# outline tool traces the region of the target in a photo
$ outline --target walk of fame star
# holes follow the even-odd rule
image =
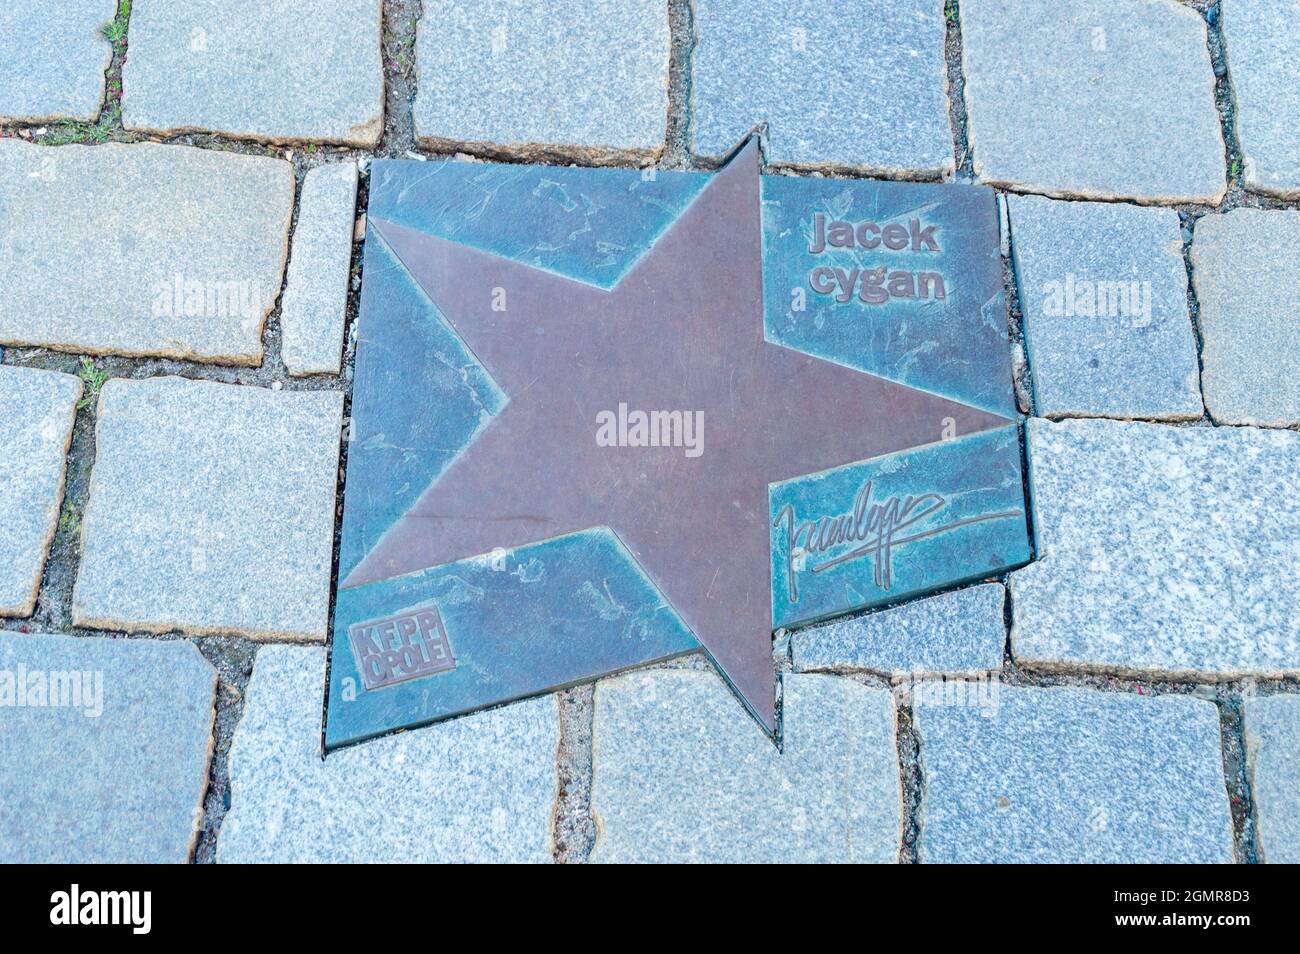
[[[346,506],[363,514],[346,525],[329,719],[346,719],[357,695],[336,704],[350,662],[340,649],[352,638],[353,660],[378,660],[363,681],[371,695],[396,692],[381,674],[435,646],[440,660],[391,679],[421,692],[377,717],[394,725],[413,724],[540,692],[689,650],[697,639],[769,734],[776,731],[777,694],[772,659],[774,544],[772,486],[940,441],[945,432],[971,436],[1009,427],[1006,416],[775,343],[765,333],[760,151],[752,139],[694,195],[608,287],[414,227],[372,199],[369,233],[389,259],[367,258],[366,283],[404,271],[501,394],[482,404],[461,448],[417,446],[441,408],[421,403],[419,374],[384,368],[428,329],[384,305],[383,290],[364,300]],[[602,601],[590,623],[630,615],[605,574],[577,569],[558,546],[598,530],[614,535],[608,548],[624,551],[687,631],[657,638],[653,623],[592,634],[578,607],[593,594]],[[936,484],[907,508],[914,522],[938,514],[916,540],[940,536],[948,519],[965,533],[1001,519],[1025,533],[1017,486],[1010,505],[942,515],[950,490]],[[422,487],[378,478],[373,456],[392,450],[432,459]],[[876,534],[873,554],[901,552],[904,541],[883,541],[885,510],[863,508],[848,541]],[[436,631],[415,616],[405,627],[401,611],[422,603],[441,613]],[[529,565],[553,588],[542,604],[525,592]],[[374,724],[332,732],[335,744],[376,733]],[[983,550],[957,576],[990,571]],[[992,562],[1021,559],[1015,545],[994,552]],[[494,572],[516,590],[492,593]],[[786,552],[782,569],[794,574],[794,554]],[[406,177],[399,184],[416,194],[418,180]],[[393,487],[400,513],[382,498]],[[879,558],[865,579],[881,580]],[[521,557],[535,543],[546,556]],[[455,563],[462,573],[430,573]],[[521,227],[505,212],[501,228]],[[445,356],[424,363],[447,370]],[[501,575],[506,558],[518,565]]]

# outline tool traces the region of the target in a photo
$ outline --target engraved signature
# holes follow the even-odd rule
[[[874,557],[874,585],[886,591],[892,588],[894,550],[898,547],[973,524],[991,520],[1023,516],[1020,510],[987,513],[952,521],[943,525],[912,529],[948,506],[948,499],[937,493],[888,497],[878,502],[872,500],[874,482],[868,479],[859,490],[850,513],[799,521],[792,506],[785,503],[773,523],[774,528],[784,527],[786,542],[786,565],[790,603],[798,600],[796,570],[803,568],[808,558],[823,554],[844,544],[859,544],[850,550],[806,567],[815,573],[864,557]]]

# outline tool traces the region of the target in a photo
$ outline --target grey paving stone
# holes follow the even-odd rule
[[[1197,12],[1173,0],[1156,0],[1119,4],[1104,0],[962,0],[960,11],[965,98],[976,176],[991,184],[1057,196],[1217,203],[1227,189],[1224,151],[1204,22]]]
[[[0,368],[0,493],[0,616],[29,616],[33,611],[49,546],[56,531],[63,496],[66,455],[83,386],[75,376],[49,371],[6,366]]]
[[[231,803],[218,840],[218,861],[232,863],[265,862],[353,863],[358,862],[545,862],[551,859],[551,822],[558,786],[555,756],[560,734],[556,698],[542,697],[335,751],[322,761],[320,747],[325,651],[318,648],[268,646],[259,651],[230,754]]]
[[[340,373],[342,342],[350,275],[358,180],[356,162],[348,161],[320,166],[308,172],[304,180],[287,281],[281,307],[282,358],[291,375]]]
[[[592,808],[598,831],[592,862],[896,862],[901,834],[901,811],[892,694],[831,676],[791,674],[784,678],[784,753],[780,753],[716,674],[703,671],[653,669],[598,682],[595,697]]]
[[[1218,713],[1214,703],[1182,696],[1145,696],[1071,688],[1023,688],[1002,686],[992,716],[967,706],[920,706],[914,710],[924,782],[920,816],[919,858],[930,863],[1230,863],[1233,859],[1232,828],[1221,757]]]
[[[0,139],[0,181],[19,187],[0,189],[6,227],[0,233],[0,344],[41,346],[92,354],[154,355],[238,364],[260,364],[262,354],[262,327],[279,294],[294,192],[294,175],[290,163],[268,158],[157,144],[44,147],[12,139]]]
[[[342,395],[336,392],[291,392],[166,377],[141,380],[112,379],[102,389],[97,412],[96,457],[82,531],[82,559],[72,599],[75,625],[129,630],[237,633],[256,638],[324,639],[329,599]]]
[[[1258,819],[1259,847],[1262,860],[1271,863],[1300,864],[1300,695],[1276,695],[1248,698],[1244,705],[1244,729],[1248,769]]]
[[[1175,211],[1114,203],[1064,202],[1037,196],[1007,195],[1016,270],[1037,411],[1044,416],[1098,416],[1159,419],[1196,419],[1203,415],[1196,342],[1187,307],[1187,278],[1179,218]]]
[[[0,122],[38,122],[61,119],[92,121],[98,117],[105,90],[105,73],[111,61],[112,49],[101,30],[114,17],[118,0],[43,0],[41,4],[17,2],[0,5]]]
[[[1300,672],[1300,579],[1295,572],[1300,535],[1300,433],[1240,428],[1187,427],[1099,420],[1074,420],[1054,423],[1032,418],[1027,427],[1029,466],[1036,531],[1038,561],[1011,575],[1012,654],[1020,663],[1048,669],[1067,668],[1208,678]]]
[[[952,136],[948,111],[942,3],[925,0],[790,0],[782,5],[758,0],[697,0],[692,4],[697,42],[692,54],[693,150],[708,156],[726,156],[755,124],[769,122],[768,159],[777,163],[858,167],[882,174],[935,176],[951,173],[954,167]]]
[[[182,863],[189,860],[199,828],[211,752],[216,673],[192,644],[178,640],[112,639],[0,632],[0,863]]]
[[[1005,636],[1003,610],[1005,591],[1000,583],[988,583],[946,593],[885,610],[796,631],[791,638],[794,666],[800,670],[851,668],[869,670],[885,674],[984,672],[1001,669]]]
[[[168,134],[185,131],[205,131],[277,142],[306,140],[369,147],[377,145],[383,129],[384,83],[381,56],[381,0],[312,0],[309,13],[297,4],[247,0],[176,0],[170,3],[137,3],[130,18],[129,53],[123,69],[123,122],[127,128]]]
[[[1243,169],[1247,188],[1288,198],[1300,198],[1300,145],[1296,131],[1300,126],[1300,80],[1296,65],[1300,58],[1300,32],[1295,27],[1300,18],[1300,0],[1225,0],[1220,5],[1229,74],[1235,105],[1235,128],[1244,157]]]
[[[1296,346],[1300,323],[1300,270],[1296,266],[1300,237],[1300,211],[1241,209],[1201,217],[1195,225],[1191,255],[1203,346],[1203,386],[1208,412],[1220,423],[1289,426],[1300,423],[1300,347]]]
[[[514,148],[531,155],[550,145],[572,154],[597,153],[657,154],[663,148],[667,113],[667,77],[670,47],[667,8],[661,0],[586,0],[579,16],[573,8],[543,0],[426,0],[417,33],[416,56],[418,87],[413,114],[417,137],[434,147],[460,142]]]

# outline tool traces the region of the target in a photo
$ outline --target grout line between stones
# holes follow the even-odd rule
[[[668,102],[664,152],[660,164],[665,169],[689,169],[692,165],[690,142],[692,119],[692,60],[697,40],[694,27],[695,13],[692,0],[668,0],[670,51],[667,94]]]
[[[959,0],[946,0],[943,10],[945,21],[944,53],[945,57],[945,81],[950,125],[953,142],[954,178],[974,180],[973,155],[970,145],[968,122],[964,96],[965,80],[962,65],[962,41]]]
[[[902,818],[899,857],[900,864],[916,864],[920,862],[919,845],[922,814],[921,809],[924,796],[924,779],[921,769],[921,739],[915,725],[914,712],[909,699],[901,698],[899,693],[893,693],[896,718],[897,746]]]

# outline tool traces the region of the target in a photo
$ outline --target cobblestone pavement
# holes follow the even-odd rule
[[[541,0],[314,0],[308,6],[231,0],[57,0],[0,12],[0,860],[1013,861],[1262,861],[1300,858],[1300,259],[1300,0],[925,0],[772,4],[755,0],[600,0],[576,12]],[[1036,560],[1023,570],[908,604],[776,635],[774,660],[784,682],[783,753],[777,751],[698,655],[321,756],[321,727],[370,163],[375,158],[535,161],[708,170],[753,125],[763,124],[769,172],[988,182],[1001,192],[1007,311],[1033,509]]]

